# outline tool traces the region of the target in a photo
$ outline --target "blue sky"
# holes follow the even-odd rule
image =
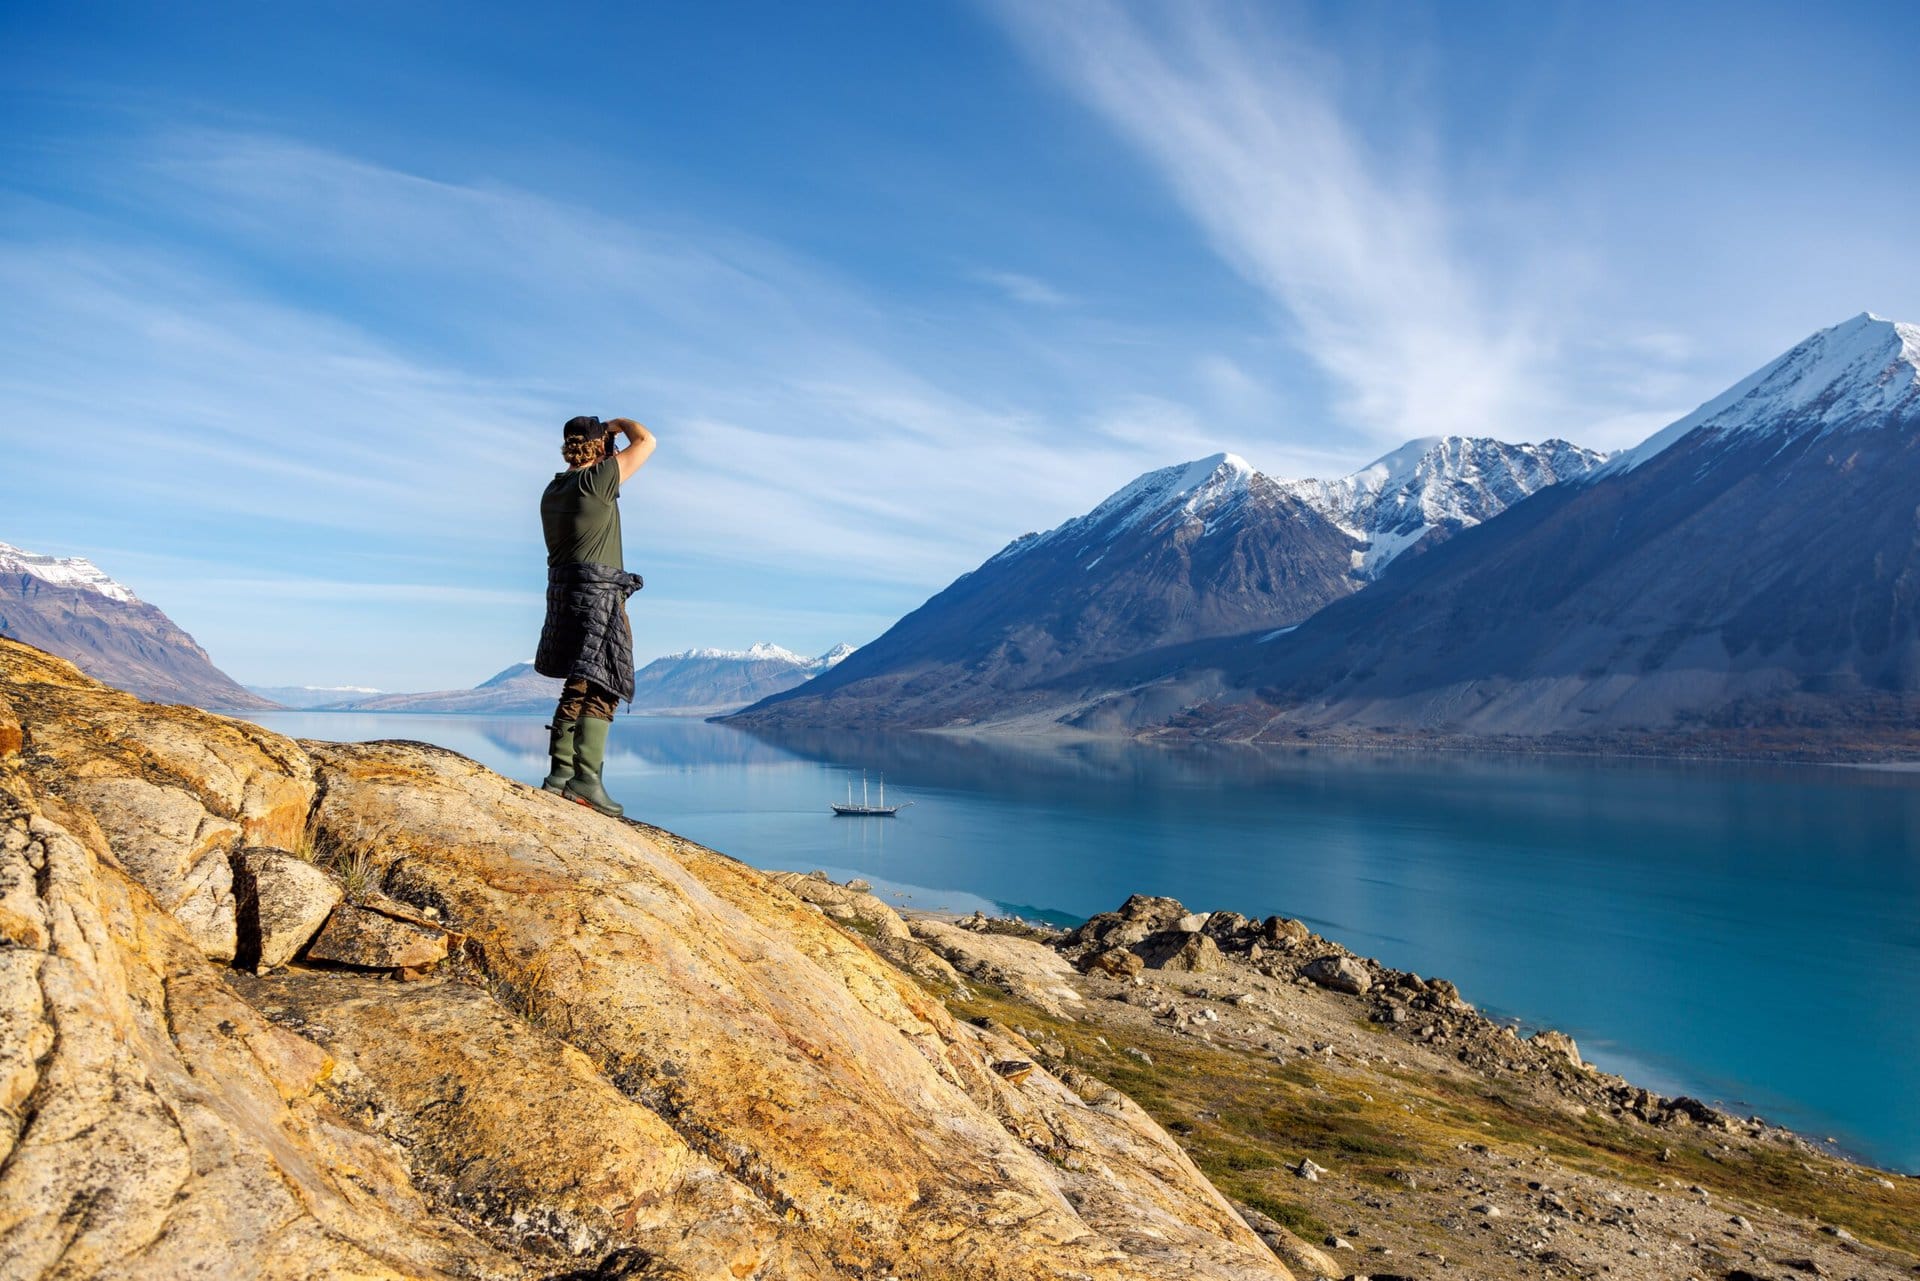
[[[918,3],[906,4],[10,5],[0,25],[0,541],[93,559],[173,615],[242,681],[424,688],[472,684],[532,650],[544,580],[535,503],[568,415],[630,413],[658,430],[661,450],[625,496],[628,559],[650,582],[633,609],[641,654],[769,639],[806,652],[867,638],[1019,533],[1058,523],[1144,470],[1230,448],[1274,475],[1338,475],[1415,435],[1454,431],[1615,447],[1634,443],[1809,333],[1862,310],[1920,319],[1920,252],[1912,228],[1910,15],[1899,5]]]

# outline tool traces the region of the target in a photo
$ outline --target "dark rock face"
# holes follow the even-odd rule
[[[1170,931],[1149,937],[1141,946],[1145,964],[1154,968],[1195,972],[1206,972],[1221,969],[1225,962],[1220,949],[1207,934]]]
[[[903,728],[969,725],[1060,709],[1129,683],[1128,668],[1143,656],[1224,637],[1289,627],[1360,586],[1351,569],[1358,541],[1302,500],[1232,456],[1224,455],[1142,477],[1089,513],[1045,534],[1026,536],[954,583],[833,670],[795,690],[766,700],[741,715],[746,722],[770,725],[826,724]]]
[[[243,688],[215,666],[206,652],[159,608],[138,599],[83,560],[54,560],[0,544],[0,634],[67,659],[94,678],[149,699],[224,710],[265,709],[275,704]]]

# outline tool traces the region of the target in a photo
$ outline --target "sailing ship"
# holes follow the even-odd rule
[[[854,801],[850,778],[848,782],[848,795],[845,803],[835,802],[830,803],[832,811],[836,816],[857,816],[894,817],[903,809],[911,805],[911,801],[891,806],[886,805],[884,773],[880,778],[878,803],[874,803],[869,792],[867,777],[863,771],[860,801]]]

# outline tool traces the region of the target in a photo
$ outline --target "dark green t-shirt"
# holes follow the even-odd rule
[[[550,565],[589,561],[623,570],[621,526],[617,501],[620,490],[619,466],[615,459],[607,458],[594,466],[558,473],[544,490],[540,509]]]

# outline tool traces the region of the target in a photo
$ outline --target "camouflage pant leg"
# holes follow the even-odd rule
[[[555,716],[558,721],[575,721],[587,717],[611,721],[615,718],[619,699],[611,692],[584,679],[566,682],[556,708]]]

